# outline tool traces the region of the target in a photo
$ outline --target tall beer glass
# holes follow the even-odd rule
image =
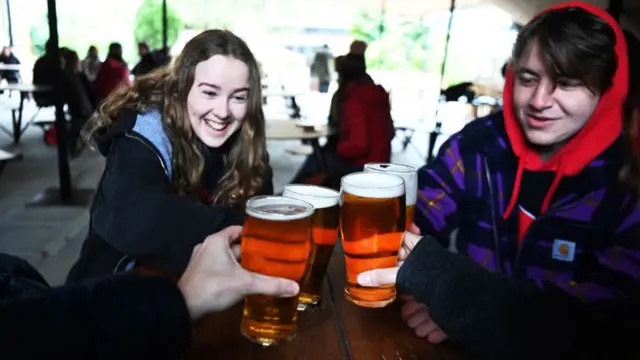
[[[266,275],[285,278],[300,282],[304,274],[311,247],[311,237],[313,206],[305,201],[277,196],[260,196],[249,199],[246,204],[246,216],[243,228],[241,250],[241,264],[246,270]],[[289,340],[295,336],[298,313],[298,296],[288,298],[260,295],[251,295],[246,297],[241,327],[241,331],[247,338],[264,346],[273,345],[282,340]]]
[[[339,216],[339,202],[340,196],[339,192],[328,188],[313,185],[291,184],[284,187],[283,196],[303,200],[312,204],[316,208],[313,216],[312,249],[306,273],[303,279],[299,299],[298,310],[304,311],[310,306],[316,306],[320,304],[323,291],[323,283],[327,268],[338,236]]]
[[[390,285],[373,288],[360,286],[357,282],[358,274],[373,269],[394,267],[397,263],[397,258],[405,228],[405,186],[402,178],[391,174],[361,172],[342,177],[341,187],[340,232],[346,263],[347,281],[345,289],[345,297],[357,305],[365,307],[383,307],[392,302],[396,296],[395,286]]]
[[[379,173],[386,173],[396,175],[402,177],[405,183],[406,209],[406,217],[405,230],[409,229],[413,222],[417,197],[417,169],[411,166],[387,163],[369,163],[364,166],[364,172]]]

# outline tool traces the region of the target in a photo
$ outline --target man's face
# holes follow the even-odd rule
[[[582,83],[575,79],[559,77],[557,83],[553,83],[553,78],[546,68],[537,43],[533,42],[515,65],[515,81],[513,93],[514,112],[528,141],[537,146],[557,148],[567,143],[569,139],[580,131],[591,117],[600,99],[600,94],[595,94]]]

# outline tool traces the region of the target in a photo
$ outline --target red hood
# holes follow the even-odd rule
[[[541,210],[545,211],[555,190],[563,176],[573,176],[578,174],[595,158],[613,143],[622,132],[623,110],[623,105],[628,89],[628,70],[627,47],[623,33],[617,22],[604,10],[596,6],[580,2],[569,2],[546,9],[535,18],[554,10],[574,7],[583,9],[605,21],[614,30],[616,37],[617,70],[614,76],[611,88],[603,94],[594,112],[584,128],[557,153],[550,159],[544,162],[536,152],[529,147],[513,109],[514,72],[510,65],[507,70],[503,97],[504,109],[504,117],[507,134],[513,150],[519,160],[518,173],[509,205],[504,214],[505,218],[509,215],[517,200],[522,173],[524,169],[535,171],[556,171],[556,177],[545,199]]]

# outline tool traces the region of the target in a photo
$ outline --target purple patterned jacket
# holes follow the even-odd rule
[[[503,274],[511,278],[535,283],[538,287],[551,292],[567,293],[585,303],[592,303],[602,300],[637,296],[640,280],[640,209],[630,195],[618,183],[618,175],[625,158],[623,140],[618,139],[577,176],[564,178],[554,196],[548,210],[537,218],[529,228],[519,248],[517,244],[517,215],[503,220],[506,204],[512,191],[517,168],[517,160],[509,146],[501,113],[473,121],[444,144],[435,160],[419,171],[419,190],[415,222],[423,234],[433,235],[444,247],[449,246],[451,233],[457,229],[454,247],[491,272]]]

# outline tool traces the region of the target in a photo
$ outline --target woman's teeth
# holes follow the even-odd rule
[[[217,122],[218,121],[209,120],[205,120],[208,126],[217,131],[222,131],[228,127],[229,123]]]

